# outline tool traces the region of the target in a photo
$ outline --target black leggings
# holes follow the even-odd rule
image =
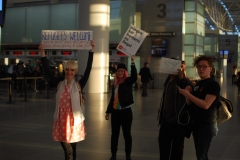
[[[78,143],[72,143],[60,142],[62,147],[64,151],[65,156],[65,160],[76,160],[76,144]]]

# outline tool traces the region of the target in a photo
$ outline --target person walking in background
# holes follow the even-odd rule
[[[186,103],[186,99],[183,95],[179,94],[177,87],[185,88],[187,86],[191,85],[191,83],[185,76],[183,68],[182,67],[179,71],[178,75],[174,75],[170,74],[167,78],[164,84],[164,87],[159,109],[158,112],[158,120],[160,127],[158,139],[159,144],[160,160],[182,160],[183,158],[184,141],[185,137],[190,137],[191,132],[183,132],[183,130],[180,124],[179,116],[180,110],[184,107]]]
[[[132,115],[131,104],[134,104],[132,90],[132,85],[136,82],[137,78],[137,72],[134,61],[135,57],[136,56],[132,56],[131,59],[132,62],[131,67],[131,73],[130,77],[128,77],[128,73],[125,64],[118,64],[114,80],[114,84],[113,86],[111,98],[106,111],[105,118],[107,120],[109,120],[109,115],[111,112],[111,126],[112,130],[111,139],[111,151],[112,155],[110,159],[111,160],[116,160],[116,155],[118,148],[118,140],[120,131],[120,127],[122,126],[123,136],[125,140],[125,146],[126,160],[131,160],[132,141],[131,130],[132,121],[133,117]]]
[[[18,70],[17,66],[16,61],[14,58],[12,61],[11,59],[11,64],[8,65],[7,70],[7,74],[10,78],[11,77],[13,84],[13,89],[16,90],[17,90],[17,78],[16,80],[17,76]]]
[[[237,67],[235,66],[233,66],[232,73],[232,84],[233,86],[236,82],[236,77],[238,70],[237,72]]]
[[[54,116],[53,134],[52,135],[54,141],[59,141],[64,151],[65,155],[65,160],[76,160],[76,148],[77,142],[84,140],[86,135],[85,127],[84,122],[85,119],[84,114],[80,106],[80,100],[81,92],[88,80],[92,66],[93,59],[93,55],[95,44],[94,41],[91,42],[92,48],[89,52],[89,58],[88,56],[87,66],[83,76],[78,82],[73,78],[78,71],[78,64],[73,60],[69,60],[64,64],[65,78],[62,82],[50,72],[48,60],[45,55],[45,52],[43,47],[40,43],[39,48],[40,53],[41,51],[41,59],[44,70],[49,79],[53,84],[58,85],[58,89],[56,95],[56,106]]]
[[[153,80],[149,67],[148,69],[149,65],[148,62],[145,62],[144,65],[143,69],[142,67],[139,73],[140,77],[141,75],[142,89],[142,97],[146,97],[148,95],[147,92],[149,81],[150,80],[152,81]]]
[[[220,94],[220,87],[217,81],[215,81],[212,79],[210,74],[212,70],[213,62],[213,58],[205,55],[200,55],[194,59],[193,63],[197,70],[199,76],[201,80],[197,82],[195,86],[193,91],[189,85],[185,89],[179,88],[178,89],[181,94],[186,97],[186,101],[189,106],[190,104],[193,109],[193,115],[195,123],[193,130],[193,136],[195,147],[197,160],[208,160],[208,152],[213,137],[217,135],[218,130],[217,123],[217,117],[218,97]]]

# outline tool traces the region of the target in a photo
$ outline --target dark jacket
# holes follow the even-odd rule
[[[183,95],[179,93],[177,86],[178,86],[183,89],[187,87],[185,86],[192,86],[191,82],[186,78],[181,79],[177,76],[176,75],[177,80],[175,84],[173,96],[173,100],[175,101],[175,108],[177,123],[182,126],[185,126],[190,125],[189,118],[190,118],[188,113],[185,112],[188,112],[188,107],[190,106],[187,106],[186,99]],[[158,117],[157,117],[159,124],[161,124],[163,120],[164,115],[163,117],[164,111],[163,113],[164,105],[165,87],[170,79],[169,75],[164,84],[164,88],[163,93],[160,104],[160,107],[158,111]],[[187,133],[186,137],[189,137],[190,135],[190,133]]]
[[[85,70],[83,77],[79,80],[79,83],[82,89],[83,89],[87,82],[89,77],[92,66],[93,58],[93,52],[89,52],[89,55],[86,69]],[[48,60],[46,57],[42,57],[41,59],[42,65],[44,69],[45,73],[48,77],[49,79],[52,83],[53,84],[57,86],[58,84],[61,80],[51,73]]]
[[[124,82],[119,84],[118,90],[119,102],[122,108],[124,108],[134,103],[133,98],[132,89],[132,85],[136,82],[137,78],[137,71],[135,65],[131,65],[131,73],[130,77],[127,77]],[[111,113],[113,109],[114,99],[114,93],[115,89],[113,85],[112,89],[112,93],[110,101],[107,108],[106,113]]]
[[[153,80],[152,76],[150,72],[150,69],[148,67],[145,67],[141,68],[141,69],[139,73],[139,74],[141,77],[141,82],[149,82],[149,79]]]

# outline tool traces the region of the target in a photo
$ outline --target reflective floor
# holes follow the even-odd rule
[[[7,85],[1,82],[0,85],[0,160],[64,160],[64,156],[63,151],[59,143],[53,141],[51,136],[53,119],[53,113],[55,106],[55,89],[51,90],[48,97],[46,91],[38,92],[27,90],[27,96],[22,95],[13,91],[11,103],[8,105],[9,99],[8,94]],[[132,135],[133,139],[132,160],[159,160],[158,142],[157,141],[159,128],[157,124],[157,111],[159,107],[162,89],[150,89],[148,97],[141,98],[141,90],[134,90],[135,103],[132,107],[134,120],[132,126]],[[86,117],[87,139],[77,144],[77,160],[108,160],[110,157],[110,137],[111,133],[110,122],[104,119],[105,111],[109,100],[110,94],[85,94],[87,107],[86,112]],[[237,96],[237,87],[231,84],[229,79],[222,84],[222,95],[230,99],[234,106],[233,118],[223,124],[219,125],[219,131],[218,136],[214,138],[209,153],[209,160],[240,160],[240,109],[240,96]],[[196,160],[192,137],[185,140],[184,160]],[[119,140],[119,148],[117,156],[118,160],[125,160],[124,145],[124,141],[121,133]]]

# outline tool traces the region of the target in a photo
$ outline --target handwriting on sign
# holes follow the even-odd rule
[[[42,44],[45,49],[90,49],[91,47],[91,41],[93,38],[92,31],[86,31],[68,30],[43,30],[42,33]]]

